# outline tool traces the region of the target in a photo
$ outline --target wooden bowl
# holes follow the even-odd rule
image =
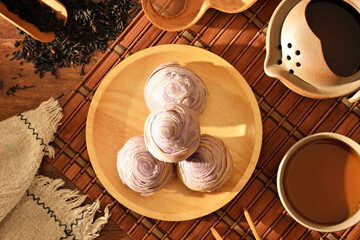
[[[161,11],[155,9],[155,4],[156,0],[146,0],[142,0],[142,6],[146,15],[151,22],[156,26],[161,29],[169,31],[177,31],[188,28],[196,23],[200,19],[207,9],[212,8],[228,13],[235,13],[243,11],[251,7],[257,0],[244,0],[240,1],[236,0],[166,0],[157,0],[159,2],[164,2],[164,5],[170,2],[177,3],[181,3],[177,12],[179,14],[170,15],[162,14],[158,13]]]
[[[156,219],[171,221],[178,221],[192,219],[206,215],[222,207],[237,195],[249,179],[257,163],[260,151],[262,138],[262,125],[260,113],[256,100],[248,84],[234,67],[218,56],[206,50],[185,45],[161,45],[140,51],[128,57],[113,69],[104,79],[97,90],[92,101],[88,114],[86,129],[86,136],[88,151],[92,165],[100,181],[112,196],[125,206],[138,213]],[[194,71],[206,83],[208,90],[207,106],[199,118],[202,132],[221,138],[227,146],[233,158],[234,164],[233,172],[229,180],[220,188],[212,192],[195,192],[185,187],[180,181],[177,176],[160,190],[148,197],[143,197],[138,193],[133,191],[122,183],[117,171],[117,153],[129,138],[143,134],[145,121],[150,112],[147,108],[144,99],[144,88],[147,78],[158,65],[175,60],[180,64]]]

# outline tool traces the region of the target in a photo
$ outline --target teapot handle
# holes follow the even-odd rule
[[[359,90],[347,100],[351,103],[359,102],[360,100],[360,90]]]

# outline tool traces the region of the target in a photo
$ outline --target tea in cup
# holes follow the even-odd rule
[[[299,141],[290,148],[283,158],[278,170],[277,181],[277,187],[281,202],[290,215],[298,222],[304,226],[311,229],[324,232],[332,232],[342,230],[352,226],[360,221],[360,145],[351,139],[342,135],[334,133],[318,133],[306,137]]]

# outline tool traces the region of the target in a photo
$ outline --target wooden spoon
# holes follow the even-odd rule
[[[0,15],[13,24],[34,38],[42,42],[49,42],[55,39],[55,33],[53,32],[42,32],[34,25],[22,19],[17,15],[9,11],[6,7],[1,1],[0,3]],[[57,19],[58,18],[64,20],[64,24],[66,24],[67,18],[68,16],[67,11],[64,5],[62,4],[57,0],[38,0],[42,3],[48,6],[56,12]]]

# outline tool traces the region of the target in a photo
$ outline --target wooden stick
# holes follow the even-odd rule
[[[244,215],[250,227],[250,229],[251,229],[256,240],[262,240],[262,239],[258,233],[252,220],[251,217],[248,212],[246,208],[244,208]]]
[[[215,228],[212,227],[210,228],[211,232],[216,240],[224,240],[222,238],[219,234],[215,229]]]

